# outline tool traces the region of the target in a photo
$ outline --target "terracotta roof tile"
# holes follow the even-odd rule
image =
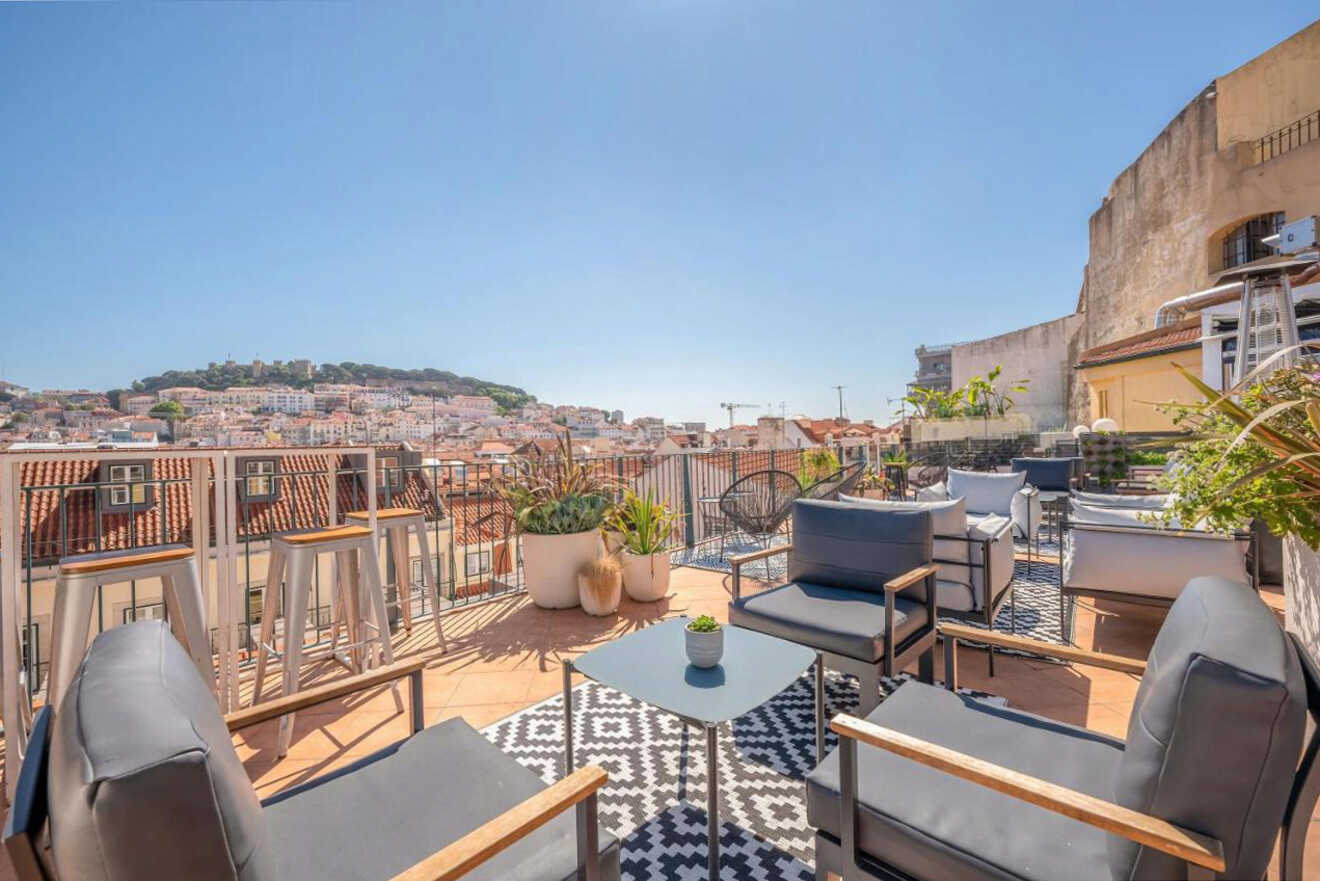
[[[1141,333],[1095,347],[1084,352],[1079,356],[1077,366],[1085,367],[1196,347],[1201,336],[1200,318],[1194,316],[1172,325]]]

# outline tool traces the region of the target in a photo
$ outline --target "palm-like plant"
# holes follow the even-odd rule
[[[629,489],[620,503],[610,512],[604,527],[607,531],[617,533],[623,537],[623,549],[641,557],[663,552],[670,543],[674,526],[682,517],[659,501],[651,488],[643,496]]]
[[[1295,535],[1313,549],[1320,548],[1320,363],[1312,355],[1293,367],[1279,367],[1282,359],[1310,346],[1304,345],[1277,352],[1230,390],[1220,393],[1180,366],[1176,369],[1206,398],[1199,406],[1165,405],[1179,424],[1191,428],[1191,440],[1181,446],[1174,472],[1164,482],[1175,494],[1169,516],[1186,523],[1204,520],[1212,529],[1229,530],[1254,517],[1262,520],[1275,535]]]
[[[499,476],[493,482],[494,489],[513,509],[515,521],[520,532],[543,535],[571,534],[598,528],[609,512],[615,484],[603,472],[574,458],[569,436],[566,432],[559,440],[557,456],[515,460],[511,472]]]

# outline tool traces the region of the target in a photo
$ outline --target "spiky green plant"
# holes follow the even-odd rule
[[[497,477],[493,483],[494,489],[512,508],[517,529],[523,533],[541,535],[571,534],[599,528],[611,509],[614,484],[607,476],[589,465],[575,460],[569,436],[566,432],[560,439],[557,456],[515,460],[510,473]]]
[[[1313,549],[1320,549],[1320,362],[1311,353],[1297,366],[1281,367],[1282,359],[1300,349],[1309,351],[1309,344],[1277,352],[1231,389],[1220,393],[1181,366],[1174,365],[1205,398],[1199,405],[1166,404],[1162,409],[1175,415],[1175,422],[1191,431],[1190,440],[1180,446],[1176,467],[1161,483],[1175,494],[1166,518],[1188,523],[1203,521],[1211,528],[1227,532],[1252,519],[1261,519],[1275,535],[1294,535]]]
[[[799,484],[803,487],[808,487],[838,471],[840,467],[838,458],[832,450],[823,447],[807,450],[802,454],[800,467],[797,476]]]
[[[659,501],[651,488],[643,496],[630,489],[625,492],[623,500],[613,508],[605,522],[605,530],[623,536],[623,548],[636,555],[650,555],[664,551],[670,542],[673,528],[682,516]]]

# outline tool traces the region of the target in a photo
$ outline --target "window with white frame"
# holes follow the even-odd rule
[[[382,488],[388,485],[392,490],[402,487],[402,471],[399,456],[377,456],[377,486]]]
[[[490,550],[482,550],[480,551],[470,551],[466,553],[465,568],[465,575],[470,576],[479,575],[490,570],[491,556]]]
[[[274,476],[276,469],[276,464],[274,460],[250,460],[245,463],[246,491],[247,496],[271,496],[274,491]]]
[[[127,624],[135,621],[152,620],[165,620],[165,609],[162,602],[142,604],[135,607],[130,604],[121,609],[121,624]]]
[[[127,464],[123,465],[110,465],[109,476],[111,484],[124,484],[120,486],[110,486],[109,491],[109,500],[112,505],[144,504],[146,500],[145,466],[141,464]]]

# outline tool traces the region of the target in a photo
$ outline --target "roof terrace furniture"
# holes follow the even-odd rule
[[[761,542],[763,549],[768,547],[771,537],[779,531],[789,516],[793,502],[802,496],[802,488],[796,477],[790,473],[777,470],[762,470],[748,475],[732,483],[721,496],[719,509],[735,527]],[[766,565],[767,579],[770,575],[768,559]]]
[[[422,658],[403,662],[223,716],[186,655],[161,623],[144,621],[108,631],[96,639],[57,714],[46,707],[38,714],[4,833],[5,844],[20,881],[103,881],[110,879],[194,879],[198,881],[382,881],[389,879],[499,879],[503,881],[563,881],[578,878],[580,865],[588,879],[618,879],[618,842],[596,826],[596,794],[607,778],[600,768],[582,768],[549,787],[458,718],[423,730],[421,696]],[[259,802],[231,741],[232,732],[298,709],[407,677],[411,680],[412,737]]]
[[[1011,520],[998,514],[972,515],[967,513],[964,499],[930,502],[906,502],[844,497],[840,501],[881,510],[927,510],[932,516],[934,561],[938,567],[936,578],[937,607],[941,618],[979,621],[988,629],[993,630],[995,618],[1005,603],[1013,603],[1015,555]],[[988,645],[990,674],[994,672],[993,645]],[[1014,628],[1017,616],[1011,616]]]
[[[688,663],[684,648],[684,631],[689,619],[679,618],[659,623],[606,643],[574,659],[563,659],[565,722],[565,768],[571,771],[574,763],[572,732],[572,675],[573,671],[671,714],[704,732],[706,745],[708,873],[711,881],[718,881],[720,864],[717,726],[747,714],[790,686],[807,669],[815,667],[815,714],[817,761],[824,757],[824,700],[823,663],[819,652],[740,627],[725,627],[722,662],[711,668],[698,668]]]
[[[406,631],[410,633],[412,625],[412,593],[418,588],[425,601],[430,600],[431,616],[441,651],[447,650],[435,581],[436,570],[431,555],[423,510],[395,506],[376,511],[377,534],[385,539],[393,562],[395,577],[396,602]],[[421,583],[416,585],[412,580],[410,536],[416,536],[420,559]],[[345,514],[345,522],[359,525],[368,525],[370,516],[368,511],[355,511]]]
[[[253,706],[261,700],[268,656],[274,655],[282,661],[281,694],[286,697],[299,691],[309,596],[314,588],[316,558],[321,554],[334,553],[337,565],[337,605],[341,604],[347,619],[348,641],[344,663],[356,673],[376,664],[378,655],[384,665],[394,661],[374,533],[366,526],[346,525],[335,527],[287,532],[272,538],[267,578],[262,591],[262,619],[257,648],[252,701]],[[294,718],[292,714],[281,718],[277,748],[280,758],[286,755],[291,742]],[[285,604],[283,653],[275,649],[274,628],[277,606]],[[281,590],[282,582],[287,582],[287,589]]]
[[[837,500],[840,495],[853,493],[857,485],[860,481],[865,468],[865,462],[856,462],[845,466],[832,474],[803,489],[802,497],[812,499]]]
[[[839,502],[800,500],[792,506],[793,543],[731,558],[733,598],[729,606],[729,623],[807,646],[823,653],[826,666],[858,677],[861,706],[867,711],[878,703],[880,674],[891,676],[918,659],[923,680],[932,681],[937,595],[931,512],[924,510],[882,510]],[[749,563],[785,551],[788,555],[788,583],[746,596],[741,594],[741,568]]]
[[[917,498],[921,501],[935,501],[954,498],[965,498],[968,514],[996,514],[1010,518],[1015,532],[1027,541],[1029,567],[1033,557],[1033,546],[1037,540],[1036,531],[1041,521],[1041,509],[1038,489],[1027,484],[1025,472],[997,473],[967,471],[950,468],[945,482],[927,487],[919,492]]]
[[[1010,460],[1010,471],[1026,473],[1026,485],[1034,487],[1038,490],[1043,520],[1051,535],[1057,532],[1060,536],[1066,501],[1079,482],[1081,463],[1080,457],[1016,457]]]
[[[1316,766],[1320,737],[1312,735],[1303,755],[1308,715],[1320,719],[1320,682],[1314,663],[1279,623],[1271,610],[1243,585],[1214,577],[1190,581],[1170,611],[1145,663],[994,633],[998,644],[1142,676],[1125,740],[918,683],[906,683],[864,719],[837,715],[832,724],[840,746],[806,777],[808,822],[816,828],[817,871],[839,873],[845,880],[950,878],[1103,881],[1122,879],[1262,878],[1282,827],[1283,881],[1300,881],[1305,835],[1320,787]],[[980,630],[942,624],[947,658],[955,656],[957,639],[986,639]],[[956,688],[956,664],[949,664],[945,683]]]
[[[93,608],[102,585],[159,578],[162,586],[162,598],[171,627],[214,694],[216,682],[205,618],[205,609],[194,548],[184,545],[164,545],[126,550],[68,556],[60,560],[57,573],[52,621],[52,643],[47,689],[47,703],[57,706],[86,652]]]
[[[897,500],[903,500],[907,498],[909,481],[908,468],[906,464],[899,462],[883,464],[883,477],[891,487],[890,498]]]
[[[1163,497],[1147,496],[1133,497],[1080,493],[1069,502],[1067,540],[1062,554],[1060,604],[1066,642],[1071,637],[1066,605],[1078,596],[1162,606],[1171,604],[1189,581],[1197,576],[1215,576],[1255,585],[1252,534],[1249,529],[1225,535],[1195,527],[1183,528],[1175,524],[1165,528],[1150,521],[1163,508]]]

